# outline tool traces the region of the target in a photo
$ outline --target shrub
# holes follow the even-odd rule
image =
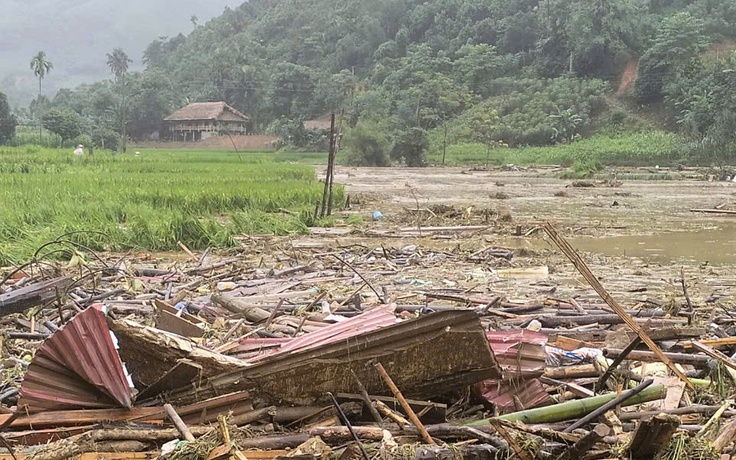
[[[389,150],[389,142],[381,127],[377,124],[372,122],[364,121],[359,123],[346,134],[344,143],[348,151],[348,156],[347,160],[349,164],[359,166],[375,166],[384,167],[390,165]]]
[[[428,137],[426,131],[418,127],[414,127],[403,131],[398,132],[395,136],[393,145],[391,151],[391,158],[395,160],[402,160],[410,167],[417,167],[426,165],[424,155],[428,147]]]

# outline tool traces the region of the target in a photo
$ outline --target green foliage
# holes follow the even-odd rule
[[[273,135],[278,137],[278,147],[292,146],[311,151],[321,151],[325,152],[329,150],[330,139],[330,135],[329,131],[323,130],[315,130],[307,129],[301,119],[291,120],[283,117],[269,124],[268,132]]]
[[[661,131],[649,131],[638,133],[630,133],[618,135],[598,135],[569,144],[561,144],[554,146],[495,149],[490,162],[497,165],[510,164],[552,164],[570,167],[575,163],[586,164],[599,163],[609,165],[636,166],[645,165],[670,165],[679,163],[684,158],[680,147],[683,141],[679,136]],[[487,157],[487,146],[483,144],[466,144],[450,145],[447,154],[447,163],[456,165],[477,164],[485,162]],[[435,152],[427,159],[432,163],[439,163],[442,155]]]
[[[63,109],[53,108],[43,115],[43,120],[44,126],[51,132],[60,136],[62,143],[72,139],[82,134],[82,119],[75,111],[68,109]]]
[[[17,125],[17,121],[15,117],[12,113],[6,96],[0,91],[0,145],[9,142],[14,137]]]
[[[702,154],[716,144],[719,157],[728,154],[732,120],[710,91],[683,95],[683,84],[705,75],[703,53],[712,43],[736,39],[736,3],[710,0],[544,0],[387,0],[330,2],[326,0],[251,0],[204,24],[198,24],[190,34],[154,40],[144,52],[144,73],[127,72],[128,58],[119,49],[107,56],[115,80],[60,91],[52,102],[55,107],[72,109],[84,119],[85,130],[96,142],[109,147],[108,132],[119,132],[122,150],[128,134],[136,140],[157,139],[163,116],[191,101],[222,100],[249,116],[252,132],[277,132],[283,143],[301,149],[325,149],[325,135],[304,131],[297,121],[322,117],[329,112],[344,113],[346,127],[383,125],[382,134],[362,137],[371,148],[351,149],[352,160],[364,165],[367,151],[371,163],[388,164],[386,141],[416,128],[427,131],[433,153],[455,143],[484,143],[486,156],[500,144],[514,148],[576,142],[594,134],[629,129],[631,122],[655,112],[658,127],[676,117],[679,129]],[[639,103],[658,104],[639,113],[610,94],[609,83],[619,84],[623,67],[641,55],[635,94]],[[30,115],[45,112],[44,101],[39,97]],[[479,125],[476,120],[494,111],[498,118]]]
[[[664,20],[654,38],[652,45],[641,58],[639,73],[636,88],[636,94],[640,102],[645,103],[661,100],[665,86],[669,83],[677,80],[681,74],[698,54],[705,50],[709,42],[704,34],[705,22],[692,16],[688,13],[682,11]]]
[[[7,265],[26,261],[37,247],[66,233],[77,231],[69,238],[94,250],[175,250],[179,239],[191,248],[226,247],[235,245],[234,236],[238,234],[271,232],[281,234],[306,232],[306,218],[322,194],[322,185],[315,180],[313,167],[274,163],[265,155],[204,152],[172,152],[142,151],[140,158],[129,155],[112,156],[109,151],[96,151],[94,156],[75,157],[67,150],[0,148],[0,192],[5,198],[0,204],[3,220],[0,224],[0,263]],[[342,188],[336,187],[336,202],[344,200]],[[290,217],[280,213],[280,208],[294,211]]]
[[[360,122],[353,128],[348,131],[343,142],[348,151],[348,163],[352,165],[385,167],[390,165],[389,150],[389,142],[383,129],[380,125],[370,122]]]
[[[412,167],[424,166],[425,162],[424,156],[425,152],[428,148],[428,142],[427,131],[417,127],[395,133],[390,155],[392,159],[398,161],[404,161],[407,166]]]
[[[546,145],[558,141],[570,141],[577,133],[585,130],[594,116],[602,111],[605,105],[603,95],[608,86],[604,82],[597,80],[583,80],[564,77],[550,80],[522,79],[497,79],[491,83],[495,96],[469,110],[455,120],[453,129],[459,134],[458,139],[462,141],[479,142],[486,144],[500,141],[512,147],[523,145]],[[490,112],[498,115],[489,118]]]

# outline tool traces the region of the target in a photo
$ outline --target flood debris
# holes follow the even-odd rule
[[[347,233],[314,231],[306,240],[251,240],[251,252],[198,255],[189,250],[183,262],[98,257],[66,274],[64,265],[40,270],[30,265],[10,273],[3,286],[2,386],[0,390],[0,443],[17,458],[57,460],[114,451],[115,458],[226,459],[438,459],[717,458],[736,449],[736,365],[733,360],[736,332],[729,309],[716,301],[730,295],[725,280],[705,296],[698,289],[703,285],[690,280],[682,298],[685,273],[678,270],[670,284],[676,300],[661,295],[662,277],[599,277],[552,224],[536,223],[562,251],[543,260],[511,248],[484,240],[472,248],[461,245],[488,227],[435,226],[421,229],[427,238],[445,242],[448,235],[458,240],[455,249],[427,244],[377,244],[374,236],[343,243],[332,239]],[[563,276],[576,279],[572,286],[558,281]],[[399,236],[418,229],[398,229]]]

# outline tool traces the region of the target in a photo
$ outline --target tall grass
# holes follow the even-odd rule
[[[313,167],[273,162],[270,155],[238,154],[218,152],[144,152],[139,158],[131,154],[113,156],[107,151],[79,158],[66,151],[22,147],[0,149],[0,263],[4,265],[25,260],[43,243],[68,233],[71,240],[95,250],[176,250],[178,240],[195,249],[233,246],[235,235],[246,233],[284,233],[304,231],[311,222],[310,213],[321,196],[323,186],[315,178]],[[342,189],[338,187],[336,201],[344,199]]]
[[[494,148],[489,152],[484,144],[461,144],[448,146],[447,151],[446,164],[457,165],[490,163],[494,165],[509,164],[556,164],[564,166],[571,166],[575,164],[596,164],[626,166],[665,164],[681,161],[681,150],[678,146],[679,141],[676,135],[659,131],[631,133],[616,135],[600,135],[578,141],[570,144],[545,147]],[[441,152],[434,151],[427,157],[430,163],[437,164],[441,162]]]

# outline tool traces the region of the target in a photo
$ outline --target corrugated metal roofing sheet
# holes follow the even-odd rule
[[[546,355],[545,346],[548,339],[546,335],[528,330],[519,330],[515,331],[490,331],[485,334],[496,357],[504,372],[504,378],[535,377],[543,374],[546,364]]]
[[[91,307],[81,313],[46,340],[37,351],[31,362],[22,382],[18,406],[31,413],[52,410],[119,407],[130,408],[132,404],[132,395],[117,352],[115,348],[103,313],[96,308]]]
[[[290,353],[306,351],[342,341],[351,337],[374,331],[383,327],[394,325],[398,322],[391,306],[383,306],[368,311],[362,314],[326,327],[289,341],[270,353],[263,353],[249,359],[248,362],[256,362],[268,357]]]
[[[551,404],[552,400],[540,381],[536,379],[532,379],[527,381],[511,382],[506,382],[502,384],[500,382],[488,380],[476,385],[480,398],[487,402],[494,404],[502,414]],[[517,407],[516,399],[522,407]]]

